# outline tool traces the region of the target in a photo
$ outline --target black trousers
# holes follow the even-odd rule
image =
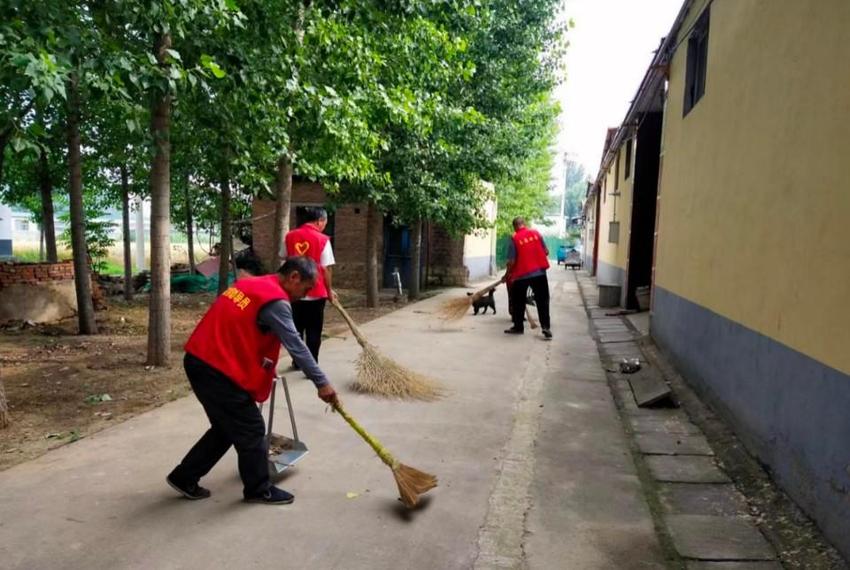
[[[263,418],[252,396],[227,377],[197,358],[187,353],[184,358],[184,368],[196,396],[202,405],[209,419],[211,427],[190,450],[179,465],[171,473],[172,479],[179,484],[196,483],[211,470],[232,445],[237,449],[239,473],[244,486],[243,491],[245,497],[252,497],[263,493],[271,486],[267,460],[268,451]]]
[[[549,308],[550,300],[548,281],[546,274],[530,278],[518,279],[511,284],[511,302],[513,310],[512,315],[514,329],[523,330],[523,326],[527,299],[527,291],[530,286],[534,295],[534,297],[541,326],[545,331],[551,328]]]
[[[296,329],[304,340],[306,345],[317,363],[319,359],[319,353],[322,342],[322,336],[326,299],[315,300],[297,301],[292,304],[293,318]]]

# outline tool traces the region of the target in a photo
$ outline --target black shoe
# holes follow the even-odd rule
[[[246,497],[244,500],[249,503],[259,503],[277,505],[283,505],[292,503],[294,500],[294,496],[286,491],[272,485],[266,492],[260,495],[252,497]]]
[[[551,340],[553,336],[550,330],[548,329],[542,329],[542,333],[547,340]]]
[[[299,366],[293,361],[292,360],[290,368],[292,371],[296,371],[300,370]]]
[[[207,498],[211,496],[211,494],[209,490],[200,486],[196,483],[185,485],[180,485],[173,480],[171,475],[167,475],[166,480],[169,486],[189,500],[198,500]]]
[[[505,330],[504,331],[505,334],[510,334],[519,335],[524,334],[524,330],[513,327],[510,328]]]

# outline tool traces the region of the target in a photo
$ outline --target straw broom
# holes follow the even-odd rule
[[[356,382],[351,386],[357,391],[392,398],[432,401],[437,399],[443,395],[444,390],[439,384],[423,375],[402,366],[379,352],[362,334],[348,313],[337,300],[330,301],[345,320],[362,349],[357,365],[358,372]]]
[[[384,463],[391,468],[399,490],[400,498],[403,504],[409,508],[415,507],[418,503],[420,495],[437,486],[438,482],[435,476],[403,464],[396,460],[390,452],[375,438],[370,434],[352,417],[345,410],[338,401],[334,405],[334,410],[339,413],[354,430],[369,444]]]
[[[531,329],[533,330],[538,328],[538,324],[534,318],[533,317],[529,307],[527,305],[526,308],[526,317],[529,323]]]
[[[438,314],[445,319],[454,321],[463,318],[468,312],[473,303],[481,298],[502,283],[502,279],[491,284],[484,288],[477,291],[471,295],[448,300],[443,303],[438,310]]]

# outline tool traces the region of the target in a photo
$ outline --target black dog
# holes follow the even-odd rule
[[[496,314],[496,310],[494,298],[494,289],[490,289],[487,295],[483,296],[476,300],[473,300],[474,315],[478,315],[479,311],[483,308],[483,314],[487,314],[487,307],[492,308],[493,314]],[[467,293],[470,297],[473,293]]]

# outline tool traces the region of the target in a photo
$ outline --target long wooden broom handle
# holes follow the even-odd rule
[[[366,431],[353,417],[349,415],[341,405],[338,403],[333,406],[335,411],[340,414],[351,427],[369,444],[384,463],[393,469],[399,464],[390,452],[373,436]]]
[[[473,293],[472,298],[474,300],[480,299],[483,295],[487,294],[490,290],[495,288],[503,282],[499,280]]]
[[[364,347],[368,346],[368,342],[359,330],[353,320],[338,300],[331,299],[331,303],[340,313],[348,325],[359,344]]]

